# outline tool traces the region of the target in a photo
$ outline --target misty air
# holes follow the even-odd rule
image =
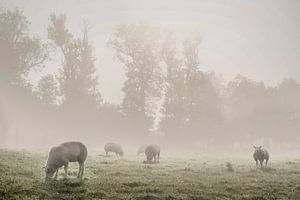
[[[0,200],[39,199],[43,200],[70,199],[78,200],[121,199],[151,200],[156,199],[234,199],[252,200],[257,199],[300,199],[300,4],[297,0],[257,0],[249,1],[189,0],[114,0],[110,1],[56,0],[0,0]]]

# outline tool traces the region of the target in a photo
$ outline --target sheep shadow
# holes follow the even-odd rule
[[[276,169],[275,168],[267,167],[261,167],[257,169],[261,170],[263,172],[267,173],[271,173],[276,171]]]
[[[66,179],[52,180],[51,181],[44,183],[42,190],[40,194],[39,199],[47,199],[51,200],[58,199],[83,199],[86,197],[87,193],[87,189],[84,183],[84,180],[73,178],[71,179],[70,178]]]
[[[100,154],[97,156],[106,158],[111,157],[116,157],[116,155],[112,154],[107,154],[109,155],[104,154]]]
[[[145,160],[144,162],[143,160],[143,164],[159,164],[159,162],[149,161]]]

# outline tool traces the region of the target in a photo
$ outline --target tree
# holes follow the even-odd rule
[[[199,54],[198,50],[200,43],[200,38],[196,37],[192,37],[183,41],[182,48],[182,52],[179,52],[173,40],[168,41],[164,48],[164,60],[167,66],[165,98],[163,106],[163,117],[160,124],[160,128],[167,134],[167,137],[179,137],[181,141],[185,140],[194,141],[201,139],[208,139],[213,136],[213,133],[216,134],[216,128],[221,116],[221,101],[219,87],[219,82],[213,73],[206,73],[200,70]]]
[[[57,105],[57,96],[59,95],[57,83],[53,76],[53,75],[48,74],[48,75],[43,76],[39,82],[36,89],[36,93],[38,97],[42,102],[43,105],[52,107],[53,106]]]
[[[102,105],[102,98],[98,89],[98,77],[96,73],[94,50],[94,48],[88,37],[88,26],[85,24],[82,35],[78,37],[72,34],[66,26],[66,16],[62,14],[58,15],[52,14],[50,17],[50,24],[48,27],[48,37],[53,43],[62,57],[61,66],[56,77],[58,81],[61,101],[58,110],[60,121],[59,127],[70,133],[83,135],[81,134],[88,129],[90,134],[96,133],[99,134],[99,127],[101,127],[101,122],[99,118],[100,109]]]
[[[31,93],[32,88],[28,80],[26,80],[30,71],[34,69],[40,69],[48,57],[48,53],[47,46],[41,42],[40,38],[32,37],[29,33],[29,27],[30,23],[20,10],[8,10],[0,8],[0,121],[4,134],[7,132],[9,124],[13,123],[17,124],[18,119],[20,119],[30,106],[35,100]]]
[[[79,38],[75,38],[69,31],[66,27],[66,16],[62,14],[57,16],[53,13],[50,17],[50,21],[51,23],[48,28],[48,36],[56,45],[60,50],[62,54],[63,58],[62,63],[62,67],[59,72],[58,79],[60,86],[60,90],[64,98],[63,105],[67,107],[71,107],[77,106],[84,102],[87,107],[95,109],[101,103],[102,99],[97,88],[98,84],[98,77],[96,74],[96,68],[94,62],[95,62],[94,49],[88,38],[88,34],[87,27],[84,28],[83,36]]]
[[[227,86],[227,91],[225,97],[225,112],[224,112],[226,119],[228,131],[227,138],[234,138],[234,140],[229,142],[237,144],[241,148],[247,149],[254,142],[259,139],[267,142],[274,133],[274,123],[278,124],[278,120],[276,112],[278,106],[276,97],[274,95],[274,88],[268,87],[262,82],[258,82],[251,80],[246,77],[241,75],[237,75],[234,80],[230,81]],[[266,142],[264,146],[268,145]]]
[[[185,82],[183,60],[180,58],[178,50],[176,46],[176,42],[175,38],[170,34],[164,42],[162,54],[163,56],[163,60],[167,67],[167,73],[165,79],[165,89],[164,100],[162,108],[163,118],[162,118],[159,126],[162,131],[167,133],[171,133],[175,134],[182,131],[184,120],[185,90]]]
[[[161,33],[159,28],[153,27],[143,24],[135,24],[131,25],[123,24],[118,26],[110,43],[115,51],[115,55],[118,60],[124,64],[127,78],[124,84],[123,89],[125,96],[122,103],[121,108],[130,125],[137,127],[138,131],[147,131],[152,127],[156,108],[155,103],[156,98],[160,96],[161,88],[161,70],[160,66],[161,58]]]
[[[273,115],[277,115],[280,120],[272,124],[275,124],[279,127],[276,127],[276,134],[273,136],[275,140],[278,140],[287,144],[287,146],[293,146],[297,148],[300,140],[299,134],[300,124],[300,101],[299,103],[300,95],[300,83],[295,80],[291,78],[287,78],[280,82],[275,89],[275,94],[272,100],[273,106],[276,98],[276,107],[272,108],[277,112]]]
[[[1,9],[0,12],[0,75],[1,85],[8,85],[13,82],[18,82],[22,78],[28,74],[30,70],[36,67],[41,67],[44,63],[48,56],[47,46],[41,43],[40,39],[29,35],[29,22],[20,10],[9,10]]]

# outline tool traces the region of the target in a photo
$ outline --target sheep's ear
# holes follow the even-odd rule
[[[263,148],[261,147],[263,146],[259,146],[259,149]]]
[[[256,146],[253,145],[253,148],[256,149]]]

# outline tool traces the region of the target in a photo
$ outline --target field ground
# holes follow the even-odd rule
[[[143,164],[144,157],[128,156],[121,158],[113,156],[106,157],[96,152],[91,152],[86,162],[85,177],[82,182],[76,179],[78,165],[74,163],[70,164],[69,178],[65,180],[62,179],[63,169],[60,170],[60,176],[58,181],[54,181],[48,184],[43,183],[44,179],[44,172],[42,168],[46,161],[47,157],[47,151],[0,150],[0,199],[18,199],[22,200],[31,199],[51,199],[55,200],[64,199],[184,199],[273,199],[300,199],[300,159],[284,158],[275,158],[271,159],[269,167],[263,170],[257,169],[251,156],[242,158],[238,157],[227,158],[203,156],[198,155],[185,157],[183,156],[162,156],[160,164]],[[229,161],[233,167],[225,163]]]

